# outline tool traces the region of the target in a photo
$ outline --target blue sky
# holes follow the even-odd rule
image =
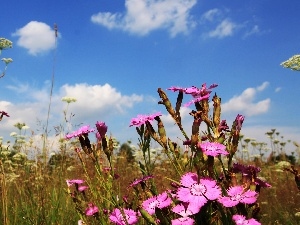
[[[1,36],[13,41],[13,48],[2,52],[1,57],[11,57],[14,61],[8,68],[6,76],[0,80],[0,109],[8,112],[12,116],[1,121],[0,136],[9,139],[9,133],[17,130],[12,126],[17,122],[24,122],[38,135],[37,119],[45,123],[49,100],[52,71],[54,71],[55,79],[51,109],[50,128],[63,123],[62,113],[66,106],[60,99],[65,96],[75,97],[78,101],[70,105],[68,111],[74,113],[73,124],[92,124],[99,119],[108,123],[110,133],[121,141],[136,140],[135,128],[128,128],[129,120],[139,114],[145,114],[161,111],[169,129],[168,136],[181,138],[180,133],[176,133],[172,122],[161,105],[157,105],[158,99],[157,88],[166,89],[171,86],[189,87],[215,83],[220,84],[215,90],[222,99],[223,107],[223,117],[230,124],[238,113],[246,116],[243,128],[244,136],[256,138],[257,141],[266,140],[264,133],[275,127],[286,140],[300,141],[299,99],[300,93],[300,73],[282,68],[279,64],[295,54],[299,54],[300,32],[298,28],[300,19],[299,13],[300,5],[299,0],[292,0],[287,4],[279,0],[269,1],[250,1],[152,0],[129,0],[69,1],[40,1],[36,0],[20,1],[13,0],[6,2],[0,16]],[[186,131],[191,132],[191,119],[188,113],[192,108],[183,109]],[[58,26],[59,35],[55,50],[54,23]],[[170,98],[175,102],[176,94],[168,92]],[[190,101],[188,95],[183,101]]]

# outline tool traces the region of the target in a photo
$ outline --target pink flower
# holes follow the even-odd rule
[[[105,137],[105,135],[107,131],[108,127],[106,126],[104,122],[98,122],[97,120],[96,125],[95,123],[98,133],[96,133],[100,135],[100,138],[98,139]]]
[[[242,127],[243,122],[245,118],[245,117],[239,114],[236,116],[235,123],[236,125],[236,129],[239,133]]]
[[[226,131],[226,132],[231,131],[229,129],[229,125],[228,127],[226,120],[222,120],[219,125],[218,130],[219,132]]]
[[[195,220],[189,217],[190,216],[197,213],[197,211],[195,211],[193,207],[190,207],[190,205],[182,204],[180,204],[173,207],[172,211],[183,217],[181,217],[177,219],[172,220],[172,225],[190,225],[194,224]]]
[[[0,111],[0,117],[2,120],[3,116],[10,117],[7,112],[3,111]]]
[[[79,192],[83,192],[84,190],[88,189],[88,186],[79,186],[78,189]]]
[[[188,173],[187,173],[181,177],[181,183],[182,187],[179,187],[177,191],[177,197],[180,201],[190,203],[190,205],[191,209],[195,212],[199,212],[201,207],[206,204],[208,200],[215,200],[219,198],[221,194],[221,192],[220,188],[215,181],[209,178],[200,178],[198,182],[198,175],[195,173],[190,172]]]
[[[257,201],[257,193],[254,191],[249,190],[245,191],[243,187],[244,186],[233,186],[235,187],[230,187],[227,193],[228,194],[228,198],[227,196],[221,197],[217,200],[221,203],[226,207],[231,207],[235,206],[239,203],[251,204]]]
[[[146,123],[146,121],[152,122],[153,121],[155,117],[160,116],[161,116],[163,115],[159,112],[149,115],[139,115],[135,118],[131,119],[130,125],[128,126],[141,126],[141,125]]]
[[[154,196],[146,200],[142,203],[142,207],[151,215],[153,215],[155,212],[155,208],[159,208],[161,209],[167,207],[171,204],[172,200],[171,200],[166,192],[163,192],[163,193],[157,196]]]
[[[85,211],[85,214],[88,216],[92,216],[99,212],[99,211],[98,207],[93,204],[94,203],[90,203],[89,202],[88,207]]]
[[[260,168],[252,165],[245,165],[237,163],[234,163],[232,168],[232,172],[237,173],[242,173],[243,177],[245,177],[249,180],[255,179],[254,180],[256,185],[260,186],[258,187],[262,187],[267,188],[272,186],[268,183],[257,177],[257,172],[258,174],[261,170]]]
[[[189,102],[183,105],[186,107],[188,107],[194,103],[199,102],[203,100],[208,100],[210,96],[208,93],[207,95],[194,98],[194,99]]]
[[[71,180],[66,180],[67,184],[68,187],[72,186],[74,184],[80,184],[84,183],[84,180],[78,179],[75,179]]]
[[[136,224],[138,221],[138,214],[134,210],[128,209],[123,209],[126,219],[124,218],[120,209],[116,208],[112,212],[109,217],[110,221],[118,225],[126,225],[126,220],[129,225],[134,224]]]
[[[169,88],[166,90],[170,90],[174,92],[178,91],[182,91],[185,92],[186,88],[182,88],[177,86],[178,87],[173,86]]]
[[[91,132],[94,132],[95,130],[90,128],[90,126],[88,125],[84,125],[86,126],[83,126],[80,128],[78,130],[66,135],[65,138],[66,139],[70,139],[74,137],[78,137],[82,135],[87,134]]]
[[[210,156],[215,156],[213,157],[220,155],[226,155],[230,154],[226,151],[226,146],[222,144],[215,142],[201,142],[203,143],[198,143],[198,147],[202,149],[203,153]]]
[[[211,90],[219,85],[215,84],[209,85],[208,89],[205,82],[200,89],[193,86],[190,88],[186,88],[185,94],[191,94],[194,98],[193,100],[183,105],[187,107],[196,102],[200,102],[200,101],[209,99],[210,95],[210,93],[213,91]]]
[[[138,179],[136,179],[132,182],[131,183],[128,187],[129,189],[129,187],[133,187],[139,184],[144,182],[149,179],[154,178],[154,176],[153,175],[149,175],[147,176],[143,176],[142,178]]]
[[[237,225],[261,225],[261,223],[252,218],[248,220],[244,217],[246,216],[240,215],[236,215],[238,214],[234,215],[233,216],[232,218],[236,224]]]

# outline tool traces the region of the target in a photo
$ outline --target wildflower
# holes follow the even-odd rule
[[[129,189],[129,187],[133,187],[141,183],[145,182],[145,181],[154,177],[153,175],[147,175],[149,176],[145,176],[140,179],[136,179],[132,182],[131,183],[128,187]]]
[[[252,218],[248,220],[244,217],[246,216],[236,214],[235,216],[234,214],[232,218],[236,224],[237,225],[261,225],[261,223],[260,223],[254,219]]]
[[[218,130],[219,132],[226,131],[226,132],[231,131],[229,129],[229,125],[228,127],[226,120],[222,120],[220,124],[219,125]]]
[[[15,132],[11,132],[10,135],[12,137],[16,137],[18,134]]]
[[[260,168],[252,165],[245,165],[237,163],[234,163],[232,168],[232,172],[237,173],[239,172],[242,173],[243,177],[248,180],[252,182],[253,180],[255,183],[255,184],[260,186],[261,187],[265,187],[267,188],[272,186],[261,178],[257,177],[257,172],[258,174],[261,170]]]
[[[79,186],[78,189],[79,192],[83,192],[84,190],[88,189],[88,186]]]
[[[242,124],[245,118],[245,117],[239,114],[236,116],[235,122],[236,124],[236,128],[237,132],[241,132],[240,131],[242,127]]]
[[[284,67],[285,68],[289,68],[296,71],[300,71],[300,55],[298,54],[299,55],[295,55],[291,57],[287,60],[281,63],[280,65]]]
[[[94,132],[95,130],[90,128],[90,126],[88,125],[84,125],[86,126],[83,126],[76,131],[75,131],[72,133],[66,135],[65,138],[66,140],[67,138],[67,140],[72,138],[75,137],[79,137],[85,134],[87,134],[91,132]]]
[[[4,111],[0,111],[0,122],[2,120],[3,116],[10,117],[7,112]]]
[[[128,223],[129,225],[136,224],[138,221],[138,213],[131,209],[122,209],[124,213],[126,218],[124,218],[120,209],[116,208],[112,212],[109,217],[110,221],[118,225],[126,225]],[[127,223],[126,222],[127,220]]]
[[[154,196],[146,200],[142,203],[142,207],[151,215],[153,215],[155,213],[155,209],[156,207],[161,209],[169,206],[170,205],[172,200],[171,200],[166,192],[163,192],[163,193],[157,196]]]
[[[163,115],[159,112],[149,115],[139,115],[135,118],[132,118],[129,126],[131,127],[132,126],[141,126],[141,125],[146,123],[146,121],[152,122],[153,121],[155,117],[160,116],[161,116]]]
[[[226,146],[222,144],[214,142],[203,142],[198,144],[198,147],[201,148],[204,154],[215,157],[215,156],[222,155],[226,155],[230,154],[226,151]]]
[[[0,52],[1,54],[1,50],[7,49],[8,48],[12,48],[12,42],[9,40],[4,38],[0,38]]]
[[[185,92],[186,88],[182,88],[177,86],[178,87],[173,86],[169,88],[166,90],[170,90],[174,92],[178,91],[182,91]]]
[[[187,94],[191,94],[194,98],[193,100],[183,105],[187,107],[194,103],[199,102],[203,100],[208,100],[212,91],[212,89],[218,86],[217,84],[213,84],[208,87],[207,89],[206,84],[205,82],[200,89],[193,86],[189,88],[186,88],[185,93]]]
[[[69,187],[73,185],[74,184],[80,184],[84,183],[84,180],[78,179],[75,179],[71,180],[66,180],[67,186]]]
[[[226,207],[231,207],[235,206],[239,203],[251,204],[257,201],[257,194],[255,191],[249,190],[245,191],[243,187],[244,186],[233,186],[235,187],[230,187],[227,193],[229,197],[225,196],[221,197],[217,200],[221,203]]]
[[[190,216],[197,213],[190,205],[183,204],[179,204],[172,208],[172,211],[183,217],[181,217],[177,219],[172,220],[172,225],[190,225],[194,224],[195,220],[189,217]]]
[[[88,216],[92,216],[99,212],[99,210],[97,206],[92,203],[89,203],[88,206],[89,207],[85,210],[85,214]]]
[[[98,122],[97,120],[96,125],[95,123],[98,133],[96,133],[100,135],[96,138],[99,139],[104,138],[108,128],[105,124],[104,122]]]
[[[214,200],[218,199],[221,195],[221,191],[220,188],[215,181],[209,178],[202,178],[198,179],[198,175],[195,173],[189,172],[187,173],[181,177],[181,181],[180,182],[182,186],[178,188],[177,193],[177,197],[180,201],[190,203],[192,208],[191,209],[196,212],[199,212],[201,207],[206,204],[208,200]]]
[[[4,58],[0,59],[6,64],[6,67],[9,63],[13,62],[12,58]]]
[[[73,102],[76,102],[78,100],[76,98],[68,97],[66,96],[61,99],[61,100],[68,103],[69,104]]]
[[[84,225],[86,223],[82,220],[78,220],[78,225]]]

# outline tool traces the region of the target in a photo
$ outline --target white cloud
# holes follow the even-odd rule
[[[220,13],[221,13],[219,9],[215,8],[210,10],[209,10],[202,15],[201,18],[202,21],[206,21],[213,22],[218,15],[220,15]]]
[[[260,32],[259,26],[258,25],[254,25],[250,31],[248,31],[244,34],[244,38],[246,38],[250,36],[255,34],[259,34]]]
[[[118,121],[124,115],[126,115],[126,111],[134,107],[134,105],[143,101],[143,96],[135,94],[125,95],[120,92],[115,88],[108,84],[100,85],[91,85],[84,83],[72,85],[66,84],[61,87],[58,92],[53,94],[49,122],[49,130],[53,130],[53,126],[59,126],[63,121],[63,112],[66,108],[66,103],[61,101],[62,97],[69,96],[77,99],[76,103],[71,103],[68,108],[68,114],[71,113],[76,115],[72,120],[74,124],[89,123],[92,125],[98,120],[104,120]],[[22,103],[17,103],[5,101],[0,101],[0,109],[8,113],[11,117],[5,118],[1,121],[1,127],[2,135],[7,137],[10,132],[16,131],[13,125],[19,122],[24,122],[33,130],[41,129],[42,125],[37,126],[37,120],[41,120],[44,125],[46,121],[49,103],[49,87],[46,86],[41,89],[36,89],[32,87],[28,88],[28,91],[22,93]],[[10,89],[13,90],[18,88],[10,86]],[[128,127],[129,121],[129,118],[126,127]]]
[[[34,55],[35,55],[46,52],[54,48],[55,46],[55,32],[50,26],[45,23],[36,21],[31,21],[23,27],[17,30],[13,35],[18,37],[17,45],[24,48],[28,50],[29,54]]]
[[[222,112],[237,112],[247,116],[252,116],[261,114],[265,113],[269,110],[271,101],[269,97],[263,100],[256,102],[255,103],[255,98],[258,92],[260,92],[264,90],[270,84],[267,82],[265,82],[259,86],[255,88],[248,88],[245,90],[239,95],[232,98],[227,102],[223,104],[222,105]]]
[[[126,0],[125,3],[126,12],[123,14],[117,13],[113,14],[109,12],[100,12],[91,16],[91,21],[95,23],[106,27],[109,29],[117,28],[138,35],[146,35],[155,30],[162,29],[167,29],[172,37],[180,33],[187,33],[194,24],[189,14],[192,7],[196,4],[197,0],[154,0],[150,1],[146,0]]]
[[[275,90],[276,93],[280,92],[282,88],[281,87],[277,87]]]
[[[265,81],[267,82],[264,82],[259,86],[257,88],[258,91],[262,91],[266,89],[269,85],[269,82]]]
[[[131,108],[134,104],[142,101],[144,97],[134,94],[127,96],[123,95],[114,88],[108,84],[100,85],[89,85],[85,83],[80,83],[82,84],[70,85],[67,84],[61,87],[59,96],[69,96],[73,97],[78,100],[71,108],[76,111],[77,114],[80,113],[84,114],[86,116],[92,114],[98,114],[105,113],[109,112],[110,114],[123,113],[126,108]]]
[[[231,36],[233,35],[234,31],[238,26],[233,22],[228,19],[224,19],[216,28],[208,33],[208,36],[211,37],[222,38],[226,37]]]

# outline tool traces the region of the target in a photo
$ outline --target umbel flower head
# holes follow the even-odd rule
[[[61,100],[68,103],[69,104],[73,102],[76,102],[78,100],[75,98],[66,96],[61,99]]]
[[[9,40],[4,38],[0,38],[0,54],[1,52],[1,51],[8,48],[12,48],[12,42]]]
[[[185,202],[190,204],[191,210],[195,212],[199,212],[202,206],[206,204],[208,200],[214,200],[218,199],[221,195],[221,190],[219,186],[217,185],[216,181],[209,178],[202,178],[198,179],[198,175],[195,173],[189,172],[187,173],[181,177],[181,187],[178,188],[177,193],[177,197],[179,201]]]

